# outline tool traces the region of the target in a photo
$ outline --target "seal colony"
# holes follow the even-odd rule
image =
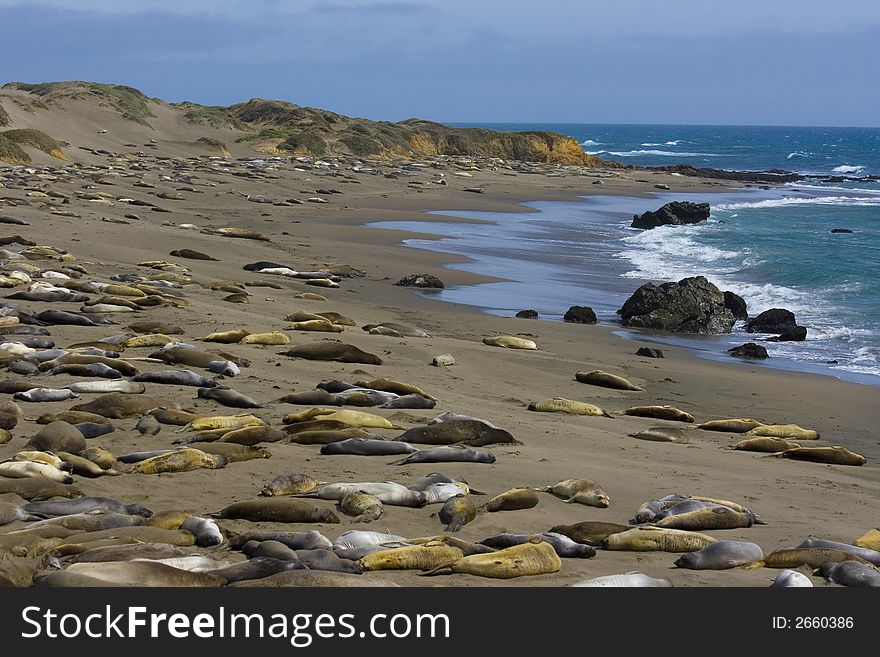
[[[878,521],[857,499],[876,499],[880,488],[868,396],[850,383],[802,383],[804,403],[772,395],[796,375],[756,372],[741,382],[718,363],[693,363],[681,349],[667,348],[661,365],[647,364],[602,327],[553,322],[520,320],[469,313],[424,298],[392,283],[415,271],[434,270],[453,285],[478,280],[467,273],[438,269],[438,255],[398,249],[398,236],[353,227],[391,211],[411,219],[404,205],[368,206],[384,193],[428,209],[504,202],[502,196],[465,194],[464,186],[487,183],[513,198],[541,197],[547,186],[583,194],[590,181],[603,180],[603,194],[643,191],[632,172],[439,156],[422,161],[206,154],[194,138],[156,136],[156,148],[120,146],[147,139],[122,121],[112,123],[124,141],[74,145],[70,161],[0,168],[0,214],[26,222],[1,235],[0,276],[0,432],[0,584],[54,586],[399,585],[769,586],[774,580],[859,585],[876,583]],[[637,174],[685,191],[707,191],[707,183],[659,174]],[[293,190],[339,189],[303,206]],[[447,368],[429,365],[438,354],[455,355]],[[832,517],[822,512],[831,503],[844,511]]]

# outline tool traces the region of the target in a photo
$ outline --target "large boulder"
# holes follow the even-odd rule
[[[539,313],[532,309],[525,309],[517,312],[515,316],[517,318],[536,319],[539,317]]]
[[[789,310],[778,308],[772,308],[761,313],[757,316],[747,322],[745,327],[747,332],[752,333],[775,333],[779,334],[793,329],[797,326],[795,315]]]
[[[768,341],[776,342],[791,341],[802,341],[806,340],[807,330],[804,326],[797,326],[786,330],[777,336],[768,338]]]
[[[592,308],[584,306],[576,306],[576,305],[569,308],[564,315],[563,321],[571,323],[594,324],[598,321],[595,313]]]
[[[663,225],[675,225],[694,224],[706,220],[710,215],[710,207],[708,203],[695,203],[683,201],[674,201],[664,205],[656,211],[648,211],[641,215],[635,215],[631,227],[642,229],[651,229]]]
[[[752,342],[750,342],[730,349],[729,348],[728,353],[735,357],[755,360],[768,358],[768,353],[765,347]]]
[[[724,304],[732,313],[737,320],[748,320],[747,304],[741,296],[729,291],[724,291]]]
[[[444,283],[438,278],[430,274],[414,274],[403,277],[393,285],[402,286],[424,288],[431,288],[440,289],[445,288]]]
[[[732,312],[726,307],[724,294],[703,276],[698,276],[658,285],[648,283],[638,288],[617,312],[621,317],[624,326],[641,327],[680,333],[709,334],[729,333],[736,321]]]

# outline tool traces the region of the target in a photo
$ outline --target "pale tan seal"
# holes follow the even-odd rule
[[[542,540],[535,539],[526,543],[503,549],[490,553],[465,556],[450,564],[438,567],[423,574],[432,575],[459,573],[499,579],[509,579],[524,576],[531,576],[556,573],[561,569],[562,562],[552,545]]]
[[[600,370],[594,370],[588,372],[580,371],[576,373],[575,377],[578,382],[603,387],[620,390],[633,391],[643,391],[643,388],[636,386],[622,377]]]
[[[594,481],[586,479],[569,479],[550,486],[534,489],[541,492],[548,492],[563,499],[566,503],[577,503],[600,508],[607,508],[610,504],[610,499],[606,492]]]
[[[487,337],[483,339],[483,343],[487,345],[514,349],[531,350],[538,350],[537,344],[534,341],[509,335],[500,335],[498,336]]]

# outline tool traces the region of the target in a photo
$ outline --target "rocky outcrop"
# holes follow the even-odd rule
[[[737,320],[748,320],[747,304],[741,296],[729,291],[724,291],[724,304],[732,313]]]
[[[728,352],[732,356],[741,358],[754,360],[759,359],[765,359],[769,357],[766,348],[753,342],[751,342],[729,349]]]
[[[786,330],[776,336],[768,338],[768,341],[774,342],[793,341],[802,341],[806,340],[807,330],[805,327],[796,325],[792,328]]]
[[[637,350],[636,354],[643,357],[654,358],[664,358],[664,354],[662,350],[655,348],[642,347]]]
[[[664,225],[681,225],[698,223],[707,219],[710,215],[710,207],[708,203],[695,203],[683,201],[674,201],[664,205],[656,211],[649,211],[639,215],[635,215],[631,227],[642,229],[649,229]]]
[[[765,311],[747,322],[745,328],[748,333],[774,333],[779,335],[773,338],[769,338],[769,341],[802,341],[806,339],[807,329],[797,324],[794,313],[786,309],[774,308]]]
[[[539,317],[539,313],[532,309],[526,309],[517,312],[515,316],[517,318],[536,319]]]
[[[675,164],[659,167],[646,167],[650,170],[662,172],[675,173],[686,176],[760,183],[775,183],[796,182],[806,178],[802,175],[779,169],[772,169],[761,172],[730,171],[711,168],[699,168],[684,164]]]
[[[598,321],[595,313],[592,308],[584,306],[579,306],[575,305],[570,307],[566,312],[563,318],[563,321],[571,323],[594,324]]]
[[[658,285],[648,283],[639,288],[624,304],[618,312],[624,326],[647,328],[682,333],[705,334],[716,334],[729,333],[735,322],[734,314],[724,305],[724,293],[702,276],[698,276]]]
[[[393,285],[399,286],[442,289],[445,288],[444,283],[438,278],[430,274],[414,274],[403,277]]]
[[[830,231],[833,234],[850,234],[854,232],[853,230],[846,228],[835,228]]]

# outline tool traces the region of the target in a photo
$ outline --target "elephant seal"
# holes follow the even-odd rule
[[[389,570],[428,570],[457,560],[463,557],[463,552],[458,548],[457,548],[438,541],[425,544],[390,548],[377,551],[363,557],[358,562],[364,571]]]
[[[36,420],[37,424],[49,424],[53,422],[60,421],[66,422],[73,425],[89,422],[94,422],[99,424],[107,422],[107,418],[98,414],[79,411],[65,411],[58,413],[47,413],[39,416]]]
[[[672,583],[668,579],[662,578],[653,578],[643,573],[637,571],[633,571],[623,574],[608,575],[585,580],[582,580],[568,586],[571,587],[673,587]]]
[[[32,402],[36,403],[43,402],[56,402],[78,397],[79,395],[68,389],[54,389],[42,387],[38,388],[32,388],[24,392],[17,392],[13,394],[13,400]]]
[[[347,429],[299,432],[289,436],[283,441],[286,443],[305,444],[318,444],[325,445],[352,439],[359,439],[374,438],[376,437],[365,430],[358,427],[351,427]]]
[[[78,453],[86,449],[87,444],[83,434],[74,426],[64,421],[56,421],[45,426],[27,442],[27,447],[35,447],[41,450],[53,452],[60,451]]]
[[[219,429],[225,429],[229,431],[236,429],[252,426],[261,426],[267,424],[262,419],[251,414],[239,414],[228,416],[201,416],[197,417],[188,423],[181,429],[176,432],[189,431],[194,431],[198,432]]]
[[[467,494],[471,492],[467,483],[463,481],[456,481],[454,482],[437,482],[423,487],[415,488],[411,486],[406,486],[410,490],[418,490],[426,495],[426,504],[440,504],[444,503],[450,498],[462,493]]]
[[[56,358],[42,362],[39,367],[41,371],[49,371],[61,366],[68,365],[85,365],[102,364],[117,371],[124,376],[134,376],[140,372],[129,362],[118,358],[84,353],[67,353]]]
[[[160,401],[145,395],[133,395],[122,393],[108,393],[89,402],[73,406],[71,410],[98,414],[109,419],[121,419],[142,415],[151,410],[161,407],[170,407],[169,403]]]
[[[317,417],[327,420],[338,420],[352,426],[367,428],[401,429],[386,418],[376,414],[346,409],[340,410],[328,408],[314,407],[298,413],[284,415],[281,423],[288,424],[294,424],[298,422],[310,420]]]
[[[45,571],[36,575],[33,581],[33,586],[43,588],[97,588],[120,587],[129,587],[132,585],[124,583],[110,582],[78,573],[71,572],[68,570],[57,570],[55,571]]]
[[[698,551],[685,553],[674,562],[675,567],[698,570],[706,569],[717,570],[735,568],[763,558],[763,551],[759,546],[751,542],[719,540]]]
[[[609,535],[602,543],[602,547],[609,550],[644,551],[682,552],[698,551],[716,541],[713,537],[695,532],[655,527],[637,527],[626,531]]]
[[[139,503],[125,504],[111,498],[96,496],[85,496],[73,499],[41,501],[30,502],[23,507],[27,512],[44,517],[57,517],[66,515],[88,513],[97,511],[140,516],[148,519],[154,513]]]
[[[363,568],[354,560],[342,558],[337,555],[332,550],[315,549],[316,550],[297,550],[296,554],[300,561],[311,571],[321,571],[343,573],[355,575],[359,575],[363,573]]]
[[[442,413],[428,420],[426,424],[431,425],[449,421],[460,420],[471,420],[481,422],[489,427],[498,428],[494,424],[485,419],[456,413],[446,412],[447,413]]]
[[[308,475],[300,473],[288,473],[277,476],[268,484],[261,489],[260,495],[270,497],[274,496],[295,495],[310,492],[327,483],[328,482],[319,481]]]
[[[523,488],[514,488],[498,495],[477,507],[477,513],[481,514],[489,512],[493,512],[513,510],[518,510],[532,508],[538,504],[539,500],[535,492],[529,488],[521,487]]]
[[[795,424],[787,424],[785,425],[764,425],[758,426],[748,431],[745,435],[749,436],[764,437],[787,438],[795,440],[816,440],[820,438],[820,434],[817,431],[803,428]]]
[[[73,479],[67,472],[63,471],[56,467],[47,463],[27,461],[7,461],[5,462],[0,462],[0,477],[15,478],[21,478],[38,477],[47,478],[65,484],[72,483]]]
[[[41,520],[34,523],[30,527],[50,525],[55,525],[80,532],[95,532],[103,530],[113,530],[121,528],[126,528],[143,524],[144,518],[139,515],[131,515],[105,511],[94,512],[70,514]]]
[[[210,388],[200,388],[197,393],[199,398],[213,400],[227,407],[242,408],[262,408],[262,405],[249,397],[229,388],[221,387],[214,387]]]
[[[141,321],[127,325],[126,328],[136,333],[142,334],[155,333],[174,335],[179,335],[185,333],[182,327],[162,321]]]
[[[283,431],[267,425],[244,427],[224,432],[217,442],[222,443],[237,444],[247,446],[253,446],[263,442],[271,443],[280,441],[286,438],[287,434]]]
[[[87,422],[73,425],[82,436],[83,438],[88,439],[99,437],[111,433],[115,432],[115,426],[109,423],[99,423]]]
[[[229,461],[221,455],[208,454],[197,449],[187,448],[148,458],[135,464],[128,472],[148,475],[166,473],[186,472],[199,469],[218,469],[224,467]]]
[[[170,256],[174,256],[189,259],[212,261],[219,261],[218,259],[201,252],[188,249],[179,249],[170,252]]]
[[[771,453],[775,453],[800,447],[800,445],[780,438],[766,437],[756,437],[742,440],[728,447],[726,449],[756,452]]]
[[[348,515],[355,517],[355,522],[361,522],[368,523],[378,519],[382,514],[384,509],[380,500],[374,496],[360,491],[351,491],[344,496],[338,503],[338,508]]]
[[[320,388],[318,389],[295,393],[291,393],[280,398],[276,401],[283,403],[287,403],[301,405],[331,405],[342,406],[342,400],[336,397],[334,394]]]
[[[78,382],[67,385],[66,388],[77,393],[106,393],[117,392],[131,394],[141,394],[145,392],[146,388],[142,383],[134,382],[127,380],[118,379],[119,380],[88,381]]]
[[[425,506],[427,499],[426,493],[419,491],[413,491],[399,484],[392,482],[358,482],[354,483],[336,483],[326,484],[306,493],[300,493],[299,496],[330,500],[340,500],[350,492],[363,492],[374,496],[385,504],[419,508]]]
[[[860,466],[866,464],[866,458],[841,446],[833,446],[831,447],[800,447],[791,449],[772,455],[784,458],[822,463],[841,465]]]
[[[547,492],[561,498],[567,503],[579,503],[600,508],[607,508],[610,504],[610,499],[606,492],[597,484],[591,480],[585,479],[569,479],[550,486],[535,488],[540,492]]]
[[[599,407],[585,402],[581,402],[560,397],[554,397],[540,402],[532,402],[528,404],[528,410],[539,412],[558,412],[576,415],[614,417]]]
[[[285,561],[269,557],[258,556],[235,564],[214,570],[209,572],[226,580],[227,584],[245,581],[260,580],[279,573],[304,568],[300,562]]]
[[[811,580],[804,574],[794,570],[786,569],[780,572],[772,581],[770,588],[810,587],[813,587]]]
[[[192,514],[179,510],[165,510],[152,515],[144,524],[148,526],[171,530],[180,529],[183,523],[187,520],[192,517]]]
[[[84,562],[128,561],[134,559],[161,559],[175,557],[182,557],[191,554],[191,550],[160,543],[139,543],[132,544],[97,547],[78,554],[71,559],[71,563]]]
[[[589,372],[577,371],[575,378],[578,382],[603,387],[628,391],[643,391],[643,388],[636,386],[624,378],[617,376],[601,370],[594,370]]]
[[[109,583],[122,584],[133,586],[162,587],[218,587],[226,584],[226,580],[209,572],[191,572],[156,562],[148,561],[128,561],[126,562],[85,562],[72,564],[67,568],[67,572],[84,575]]]
[[[715,431],[731,433],[745,433],[755,428],[763,425],[763,423],[757,420],[749,418],[732,418],[715,420],[702,423],[696,426],[696,428],[708,431]]]
[[[379,379],[363,380],[356,381],[356,386],[376,390],[392,393],[402,396],[413,394],[419,395],[434,401],[438,400],[417,386],[403,382],[401,382],[386,378],[377,378]]]
[[[147,418],[152,418],[160,425],[164,424],[176,426],[189,426],[195,421],[205,417],[199,414],[174,408],[164,408],[160,407],[148,411],[142,419]],[[144,426],[153,427],[152,422]]]
[[[836,549],[846,551],[856,555],[876,566],[880,567],[880,551],[875,550],[839,542],[820,539],[811,537],[801,542],[797,547],[803,548],[806,547],[816,547]]]
[[[390,335],[393,337],[403,337],[426,338],[433,337],[424,330],[405,324],[390,322],[384,322],[376,324],[364,324],[361,329],[372,334]]]
[[[143,415],[138,421],[134,429],[141,435],[157,435],[161,430],[161,426],[157,419],[150,415]]]
[[[200,341],[213,342],[225,344],[230,344],[237,343],[250,334],[250,331],[242,328],[239,328],[226,331],[215,332],[199,339]]]
[[[149,355],[149,358],[160,360],[168,364],[179,365],[184,365],[204,369],[208,369],[211,363],[225,358],[219,354],[188,347],[177,346],[173,347],[166,346],[166,347]]]
[[[304,321],[296,321],[286,326],[285,330],[341,333],[345,330],[341,325],[335,324],[324,318],[318,318]]]
[[[161,347],[175,340],[166,334],[156,333],[136,336],[125,339],[120,345],[125,349],[153,347]]]
[[[818,569],[818,573],[827,581],[840,585],[850,587],[869,587],[880,588],[880,572],[868,565],[849,561],[837,563],[830,562],[824,564]]]
[[[751,527],[755,523],[756,517],[750,512],[740,512],[725,506],[720,505],[700,508],[689,512],[666,516],[655,522],[654,527],[678,529],[694,531],[701,530],[728,529]]]
[[[853,542],[853,545],[863,548],[880,551],[880,528],[876,529],[871,529]]]
[[[485,450],[477,450],[461,445],[451,445],[416,451],[404,458],[390,463],[390,465],[405,465],[413,463],[463,462],[482,463],[492,464],[496,461],[495,455]]]
[[[669,427],[652,427],[630,435],[634,438],[656,442],[664,442],[682,444],[687,444],[689,441],[687,434],[680,429]]]
[[[343,405],[363,407],[375,406],[397,400],[401,398],[396,394],[364,388],[359,388],[355,387],[332,395],[333,400]],[[425,402],[430,401],[423,398]]]
[[[316,530],[301,532],[280,531],[272,530],[249,530],[241,534],[230,536],[228,541],[230,549],[239,549],[248,542],[253,540],[258,541],[275,540],[294,550],[303,549],[332,549],[333,543]]]
[[[624,415],[683,422],[690,423],[694,423],[694,418],[691,414],[669,405],[655,405],[653,406],[637,406],[626,409],[621,413]]]
[[[382,456],[391,455],[408,454],[418,451],[415,447],[408,443],[367,438],[350,438],[345,440],[323,444],[320,453],[324,455],[341,455]]]
[[[112,324],[112,321],[85,313],[81,313],[73,311],[51,310],[47,310],[41,312],[34,316],[38,321],[53,325],[99,326],[105,324]]]
[[[388,546],[408,543],[407,539],[401,536],[374,531],[360,530],[349,530],[341,534],[336,540],[332,542],[332,549],[337,553],[342,550],[356,550],[366,548],[373,548],[386,549]]]
[[[8,444],[12,438],[12,434],[8,430],[0,428],[0,445]]]
[[[397,397],[384,403],[379,406],[380,408],[401,409],[433,409],[436,405],[436,401],[426,398],[421,395],[414,394],[410,394]]]
[[[37,518],[25,510],[25,509],[14,504],[0,501],[0,526],[6,525],[18,520],[27,521],[36,519]]]
[[[493,548],[505,548],[523,544],[534,539],[540,539],[552,545],[558,556],[562,558],[592,558],[596,553],[595,549],[587,545],[576,542],[564,535],[550,532],[535,534],[521,534],[505,533],[497,534],[481,541],[480,544]]]
[[[230,463],[246,461],[254,459],[258,459],[271,458],[272,454],[269,450],[263,447],[244,445],[228,442],[211,442],[207,443],[197,442],[193,442],[188,445],[189,447],[200,450],[208,454],[219,455],[225,457]]]
[[[487,345],[506,348],[528,350],[537,350],[538,348],[534,341],[509,335],[500,335],[484,338],[482,342]]]
[[[269,498],[234,503],[226,507],[216,514],[211,514],[224,519],[242,519],[254,521],[280,522],[287,523],[314,522],[339,523],[339,517],[330,509],[318,507],[301,500],[285,498]]]
[[[286,425],[282,429],[288,436],[298,433],[309,431],[337,430],[350,428],[354,425],[338,420],[314,419],[316,420],[308,420]]]
[[[74,486],[64,484],[52,479],[39,476],[34,476],[23,478],[0,478],[0,494],[13,493],[24,499],[36,502],[56,497],[71,498],[83,497],[84,493]]]
[[[470,499],[463,494],[459,494],[446,500],[442,508],[438,513],[438,517],[445,526],[444,531],[453,532],[459,531],[463,525],[473,521],[476,517],[477,513],[476,507]]]
[[[437,424],[415,427],[398,436],[393,440],[403,442],[433,445],[450,445],[457,444],[475,447],[497,444],[521,444],[506,430],[491,427],[479,421],[467,420],[454,420]]]
[[[196,545],[203,547],[208,547],[218,545],[223,542],[223,535],[216,523],[212,520],[198,517],[190,517],[181,524],[180,528],[190,532],[196,537]]]
[[[244,544],[240,549],[249,557],[267,557],[298,564],[300,563],[295,551],[285,544],[273,540],[257,541],[253,540]],[[305,568],[304,564],[300,564],[301,568]]]
[[[146,373],[142,373],[132,377],[132,381],[149,383],[190,386],[207,388],[218,385],[214,379],[210,379],[188,370],[161,370]]]
[[[450,564],[439,566],[422,574],[433,575],[459,573],[499,579],[509,579],[524,576],[531,576],[554,573],[560,571],[562,563],[553,546],[543,540],[533,539],[526,543],[502,549],[492,553],[464,556]]]
[[[61,374],[66,374],[71,376],[94,377],[99,377],[111,379],[118,379],[123,376],[119,371],[101,362],[86,364],[80,364],[74,363],[61,365],[51,368],[47,373],[53,376]]]
[[[380,365],[384,362],[380,357],[364,351],[353,345],[333,340],[322,340],[303,344],[280,353],[280,355],[311,360],[331,361],[347,363],[358,363],[372,365]]]
[[[807,548],[785,548],[777,550],[745,566],[747,570],[755,569],[763,567],[774,568],[796,568],[806,565],[814,569],[821,567],[825,562],[832,562],[855,561],[860,563],[869,564],[868,561],[848,551],[829,548],[809,547]]]
[[[252,333],[242,338],[238,344],[249,344],[271,346],[275,346],[286,345],[290,343],[290,338],[283,333],[276,331],[271,332]]]

